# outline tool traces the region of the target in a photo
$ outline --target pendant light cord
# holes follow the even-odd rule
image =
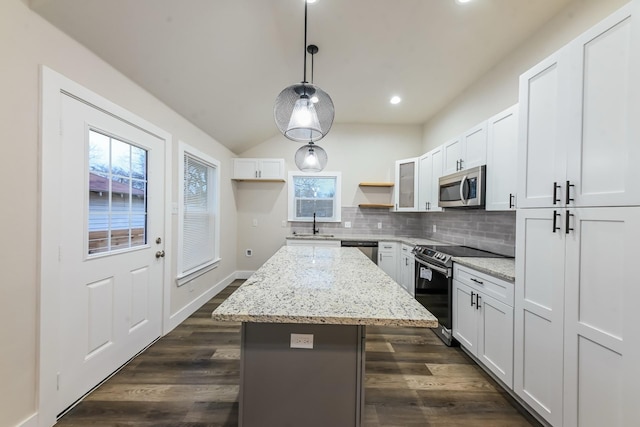
[[[307,48],[307,4],[308,6],[307,0],[304,0],[305,4],[304,17],[304,59],[303,72],[304,74],[302,83],[307,83],[306,77],[306,73],[307,59],[306,60]]]

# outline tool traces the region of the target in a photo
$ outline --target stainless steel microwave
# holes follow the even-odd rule
[[[456,208],[460,207],[473,208],[480,208],[485,206],[485,187],[486,167],[483,165],[453,173],[439,178],[439,191],[438,206],[445,208]]]

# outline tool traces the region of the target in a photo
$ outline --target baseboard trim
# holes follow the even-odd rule
[[[38,425],[38,413],[36,412],[16,425],[16,427],[37,427]]]
[[[236,271],[236,279],[243,279],[245,280],[249,278],[254,272],[255,271]]]
[[[237,278],[237,272],[234,272],[210,288],[177,312],[169,317],[167,328],[164,332],[165,335],[172,331],[176,327],[194,313],[213,297],[223,290]]]

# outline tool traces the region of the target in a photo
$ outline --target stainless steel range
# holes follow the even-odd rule
[[[416,245],[413,250],[415,258],[415,298],[437,318],[440,326],[433,331],[440,337],[445,344],[449,346],[457,344],[451,333],[452,317],[452,270],[454,257],[471,257],[502,258],[506,256],[465,246],[431,245]]]

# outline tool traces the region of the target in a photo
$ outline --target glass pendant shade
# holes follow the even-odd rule
[[[303,172],[321,172],[326,166],[328,161],[328,157],[325,150],[319,146],[316,145],[312,142],[309,143],[301,147],[296,151],[295,158],[295,163],[299,170]]]
[[[274,108],[274,115],[276,124],[281,133],[290,140],[301,142],[317,141],[323,138],[329,131],[333,123],[334,115],[334,105],[329,95],[317,86],[307,83],[300,83],[285,88],[277,97]]]

